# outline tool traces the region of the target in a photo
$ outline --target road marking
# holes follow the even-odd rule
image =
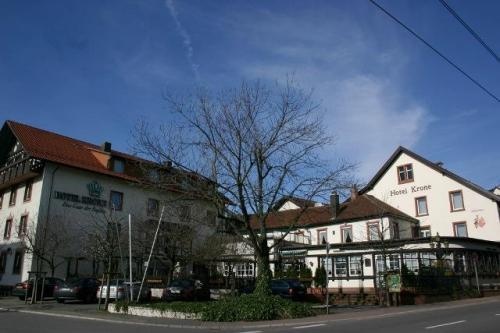
[[[453,322],[441,324],[433,326],[426,327],[426,329],[431,329],[444,326],[448,326],[462,323],[466,322],[466,320],[463,320],[459,321]]]
[[[320,324],[316,324],[303,326],[291,327],[294,329],[301,329],[310,328],[324,326],[327,324],[321,323]]]
[[[241,333],[261,333],[264,331],[246,331],[244,332],[238,332]]]

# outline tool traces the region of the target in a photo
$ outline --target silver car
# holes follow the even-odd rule
[[[130,295],[130,282],[122,279],[114,279],[110,281],[110,285],[109,300],[124,300],[129,299]],[[151,292],[150,288],[144,285],[141,292],[140,300],[147,301],[151,299]],[[96,295],[97,299],[101,298],[103,301],[106,297],[108,289],[107,288],[106,283],[98,288]],[[140,282],[133,282],[132,285],[133,297],[136,301],[140,288]]]

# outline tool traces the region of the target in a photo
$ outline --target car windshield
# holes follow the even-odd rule
[[[301,287],[303,286],[301,282],[299,281],[294,280],[290,280],[288,281],[287,281],[290,286],[293,287]]]
[[[72,278],[67,280],[62,283],[65,286],[72,287],[80,285],[82,281],[82,279],[76,278]]]
[[[171,282],[170,287],[187,287],[191,285],[191,282],[187,280],[175,280]]]

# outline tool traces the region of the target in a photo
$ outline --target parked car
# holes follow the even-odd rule
[[[44,282],[43,289],[43,298],[49,298],[53,297],[54,291],[56,286],[64,282],[63,280],[58,278],[52,277],[46,277],[45,279],[41,278],[38,279],[37,288],[37,299],[41,299],[40,298],[42,291],[42,285]],[[26,280],[20,283],[16,284],[12,292],[12,296],[17,296],[21,300],[25,300],[27,296],[27,298],[31,298],[33,291],[34,279]]]
[[[299,280],[293,279],[277,279],[271,281],[271,286],[272,294],[282,296],[280,297],[296,300],[302,300],[306,297],[307,289]]]
[[[80,300],[89,303],[93,302],[97,300],[96,293],[99,286],[98,280],[94,278],[73,278],[65,281],[55,287],[54,296],[58,303],[63,303],[67,300]]]
[[[199,280],[185,279],[176,279],[171,282],[163,291],[162,299],[166,301],[183,300],[183,301],[196,300],[210,300],[210,289],[206,286]]]
[[[128,299],[130,294],[130,282],[126,281],[122,279],[115,279],[111,280],[109,296],[109,300],[121,300]],[[106,282],[102,282],[104,284],[97,288],[96,297],[98,300],[100,297],[102,301],[106,298],[107,290]],[[151,300],[151,289],[144,284],[141,293],[140,300],[147,301]],[[132,282],[132,288],[134,300],[136,299],[140,289],[140,282]]]

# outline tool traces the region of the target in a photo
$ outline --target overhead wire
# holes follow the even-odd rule
[[[433,46],[414,31],[397,18],[376,2],[373,0],[367,0],[369,1],[380,10],[400,25],[412,35],[423,43],[432,50],[449,64],[457,70],[477,86],[487,94],[498,102],[500,102],[500,98],[495,95],[484,86],[475,79],[468,74],[460,67]]]
[[[494,57],[497,62],[500,62],[500,58],[490,46],[468,25],[458,14],[445,0],[439,0],[439,1],[450,13],[453,16],[459,21],[480,44]]]

